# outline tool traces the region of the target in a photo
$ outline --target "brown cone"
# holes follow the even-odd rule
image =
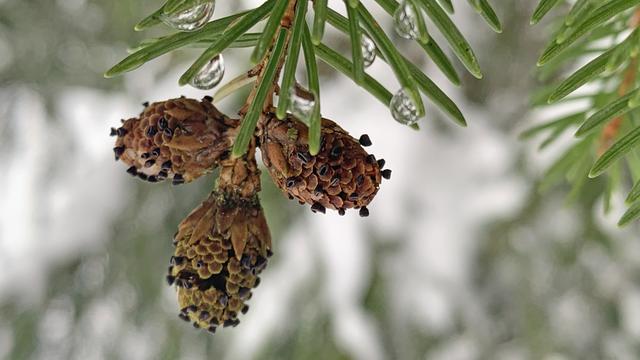
[[[322,135],[321,149],[315,157],[309,154],[307,125],[290,116],[282,121],[272,116],[263,126],[261,138],[261,149],[263,161],[277,186],[290,196],[303,203],[310,204],[315,212],[324,212],[326,208],[337,210],[342,214],[349,208],[361,208],[360,215],[365,216],[369,215],[366,207],[372,200],[378,191],[381,180],[381,168],[374,156],[367,153],[357,140],[353,138],[332,120],[322,119]]]
[[[181,317],[206,329],[213,327],[239,324],[238,315],[248,309],[245,303],[251,296],[251,290],[259,284],[259,274],[266,267],[267,259],[271,254],[271,239],[265,218],[257,198],[250,199],[240,198],[232,194],[214,192],[179,225],[179,230],[175,237],[176,247],[175,254],[171,261],[168,278],[170,283],[175,283],[177,287],[179,305],[181,309]]]
[[[226,160],[222,162],[221,176],[216,190],[180,224],[174,240],[176,247],[167,278],[170,284],[177,284],[178,302],[181,309],[180,317],[193,323],[195,327],[207,329],[212,332],[219,326],[235,326],[239,323],[238,315],[247,311],[248,307],[245,303],[251,296],[251,290],[257,286],[260,280],[258,276],[267,264],[267,259],[271,254],[271,240],[266,221],[257,196],[259,189],[259,172],[251,154],[248,159]]]
[[[238,122],[225,116],[214,107],[209,98],[199,101],[182,97],[147,105],[139,117],[123,121],[122,127],[112,130],[112,135],[117,136],[114,149],[116,160],[120,160],[127,165],[129,173],[151,182],[156,182],[171,178],[174,184],[189,182],[213,170],[223,158],[227,157]]]

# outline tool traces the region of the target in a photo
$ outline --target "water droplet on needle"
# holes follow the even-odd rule
[[[372,65],[376,58],[376,46],[369,36],[363,33],[361,37],[361,44],[364,63],[364,68],[368,67]]]
[[[304,91],[297,91],[296,87],[292,87],[290,91],[290,101],[289,110],[294,117],[308,125],[311,118],[316,108],[316,104],[315,97],[312,92]]]
[[[205,90],[211,89],[220,83],[224,76],[225,70],[223,54],[219,54],[202,67],[190,82],[190,85],[198,89]]]
[[[178,30],[185,31],[194,31],[203,27],[213,16],[215,8],[215,1],[205,1],[198,5],[186,10],[171,14],[165,14],[161,15],[161,20],[166,24]]]
[[[389,107],[393,118],[400,123],[406,125],[412,125],[416,123],[420,119],[417,108],[413,101],[409,95],[408,90],[403,88],[398,91],[392,98]]]
[[[403,38],[412,40],[417,38],[419,36],[418,27],[418,15],[417,10],[411,2],[403,1],[399,7],[396,10],[394,14],[394,20],[396,33]]]

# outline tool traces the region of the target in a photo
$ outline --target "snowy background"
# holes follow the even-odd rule
[[[527,112],[528,96],[535,86],[534,61],[546,34],[527,26],[534,1],[494,1],[505,26],[504,35],[494,35],[464,1],[457,5],[457,21],[479,55],[486,78],[481,82],[464,74],[462,88],[452,87],[431,63],[423,61],[422,68],[458,102],[470,125],[467,129],[458,128],[432,107],[419,133],[393,122],[385,107],[346,79],[323,66],[323,115],[335,120],[356,136],[367,132],[375,144],[370,149],[393,170],[392,181],[385,181],[365,220],[355,213],[318,215],[286,199],[264,177],[262,199],[273,236],[275,253],[240,325],[211,336],[179,320],[174,291],[165,284],[163,276],[172,250],[171,237],[178,222],[211,190],[214,174],[182,187],[144,184],[127,176],[123,165],[114,163],[109,128],[140,111],[142,101],[156,101],[181,95],[201,97],[207,93],[177,86],[177,78],[197,52],[185,51],[160,58],[121,78],[105,80],[101,73],[125,55],[125,49],[148,34],[133,33],[132,26],[160,3],[150,1],[30,0],[0,0],[0,265],[0,359],[215,359],[634,359],[640,356],[640,248],[636,228],[622,231],[613,226],[619,214],[601,215],[601,200],[596,197],[567,206],[564,199],[568,189],[558,188],[539,195],[536,184],[546,167],[570,139],[539,153],[536,142],[519,142],[516,135],[523,128],[549,115]],[[225,53],[228,79],[247,68],[247,50]],[[218,0],[217,17],[258,3]],[[382,62],[376,62],[369,71],[392,88],[397,85]],[[336,32],[328,31],[329,42],[342,50],[349,49]],[[231,113],[242,99],[227,99],[219,106]],[[387,30],[391,21],[377,6],[371,6]],[[415,47],[401,45],[414,60],[423,58]],[[161,27],[149,32],[158,35],[167,30]]]

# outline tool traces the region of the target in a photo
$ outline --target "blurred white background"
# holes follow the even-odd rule
[[[0,358],[13,359],[190,359],[213,358],[238,359],[634,359],[640,357],[640,298],[637,231],[616,229],[617,214],[601,217],[599,199],[584,199],[570,207],[564,205],[565,188],[539,195],[535,182],[562,146],[539,153],[536,144],[516,140],[520,128],[549,115],[527,112],[527,98],[534,86],[533,67],[543,34],[527,26],[533,2],[494,2],[505,25],[504,35],[493,35],[466,3],[457,4],[457,23],[476,49],[486,75],[482,82],[465,75],[462,88],[451,87],[431,62],[422,61],[423,69],[459,103],[470,125],[466,130],[455,126],[432,106],[418,133],[394,122],[384,106],[341,76],[322,66],[322,115],[335,120],[356,137],[367,132],[374,143],[370,150],[393,170],[392,180],[384,182],[366,220],[354,213],[318,215],[284,198],[264,176],[262,200],[272,231],[275,253],[240,325],[211,336],[179,321],[174,291],[163,282],[171,251],[171,237],[177,224],[213,187],[215,174],[185,186],[152,185],[132,179],[113,158],[109,128],[139,112],[143,101],[157,101],[178,96],[202,97],[208,93],[177,86],[177,78],[198,52],[184,51],[154,61],[119,79],[102,79],[102,72],[125,55],[125,49],[146,35],[132,32],[133,23],[159,6],[158,2],[67,0],[0,0],[0,264]],[[247,68],[247,49],[225,53],[228,80]],[[377,61],[369,71],[391,88],[397,87],[385,64]],[[217,16],[260,3],[217,1]],[[329,41],[338,49],[349,50],[342,37],[329,30]],[[390,29],[390,18],[372,3],[372,8],[386,29]],[[219,105],[232,114],[242,99],[236,97]],[[414,46],[401,44],[412,59],[425,58]],[[168,30],[162,27],[149,33],[157,35]],[[342,12],[340,1],[330,3]]]

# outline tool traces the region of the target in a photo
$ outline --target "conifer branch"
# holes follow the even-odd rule
[[[269,50],[280,27],[287,30],[285,50],[274,75],[278,75],[283,65],[289,57],[296,58],[305,43],[300,40],[303,31],[291,37],[291,26],[282,26],[286,23],[292,23],[298,13],[306,14],[308,8],[313,10],[314,14],[311,24],[301,24],[300,29],[309,28],[313,47],[308,47],[308,52],[321,45],[326,21],[335,26],[337,21],[351,43],[352,61],[350,66],[356,85],[370,90],[375,78],[366,73],[364,55],[371,57],[371,53],[363,54],[360,50],[364,36],[370,36],[374,41],[376,48],[373,56],[382,54],[397,77],[399,86],[391,92],[397,96],[403,92],[409,95],[410,106],[417,110],[414,119],[395,119],[410,125],[424,115],[425,109],[419,90],[425,85],[415,83],[413,73],[419,68],[399,54],[394,42],[388,40],[389,31],[382,29],[365,4],[359,1],[345,0],[349,19],[342,23],[341,16],[324,1],[313,1],[313,6],[307,6],[308,0],[266,0],[259,7],[226,16],[214,21],[202,23],[200,27],[189,28],[188,24],[176,24],[171,21],[193,15],[187,12],[212,1],[202,0],[168,0],[163,6],[139,22],[135,27],[136,32],[165,23],[178,28],[179,32],[164,37],[146,40],[136,47],[133,53],[104,74],[109,78],[138,68],[154,58],[185,47],[207,47],[179,80],[180,85],[186,85],[192,82],[199,72],[212,59],[231,47],[254,47],[252,59],[265,67],[265,61],[272,54]],[[399,3],[394,0],[376,0],[391,16],[409,6],[416,11],[403,18],[402,26],[416,29],[415,41],[454,84],[459,84],[459,77],[450,59],[442,49],[428,34],[423,18],[430,17],[448,42],[451,50],[474,77],[482,77],[480,67],[471,47],[448,14],[454,13],[450,1],[420,0],[403,1]],[[292,103],[289,98],[290,89],[297,83],[295,76],[297,62],[290,61],[286,66],[283,78],[272,90],[280,90],[277,111],[278,118],[284,118]],[[488,2],[484,0],[468,2],[487,22],[496,31],[501,32],[501,24]],[[334,64],[343,64],[331,51],[320,51],[312,55]],[[452,103],[446,107],[455,111],[446,111],[458,123],[466,123],[456,105]],[[445,97],[447,103],[452,102],[443,94],[436,94],[436,104],[440,105]],[[263,21],[263,29],[256,33],[247,32]],[[239,86],[227,86],[224,93],[235,89]],[[293,48],[288,46],[289,38],[293,38]],[[399,103],[388,100],[387,106]],[[431,90],[427,90],[429,96],[433,98]],[[391,114],[399,114],[393,108]],[[304,2],[304,6],[295,5]],[[322,108],[318,99],[318,108]],[[432,84],[427,89],[435,88]],[[253,100],[249,97],[247,103]]]
[[[592,59],[576,70],[559,85],[548,84],[542,87],[541,93],[547,95],[547,103],[535,101],[535,106],[552,106],[571,102],[579,99],[587,101],[587,105],[573,114],[535,126],[522,135],[526,137],[545,132],[551,133],[543,144],[545,146],[554,141],[564,132],[572,128],[576,129],[575,136],[585,138],[577,143],[555,163],[543,182],[545,186],[566,180],[572,187],[571,197],[584,194],[584,185],[588,178],[604,177],[606,184],[593,183],[603,195],[606,210],[614,192],[628,192],[629,211],[620,219],[619,225],[625,225],[640,217],[638,199],[631,194],[640,186],[640,147],[640,88],[638,84],[638,55],[640,40],[640,0],[611,0],[602,2],[582,1],[575,2],[556,27],[552,38],[539,60],[540,73],[548,75],[587,59]],[[558,9],[567,2],[554,0],[541,0],[530,21],[535,24],[554,9]],[[579,94],[578,89],[589,84],[595,91]],[[549,176],[561,172],[571,175],[563,178]]]

